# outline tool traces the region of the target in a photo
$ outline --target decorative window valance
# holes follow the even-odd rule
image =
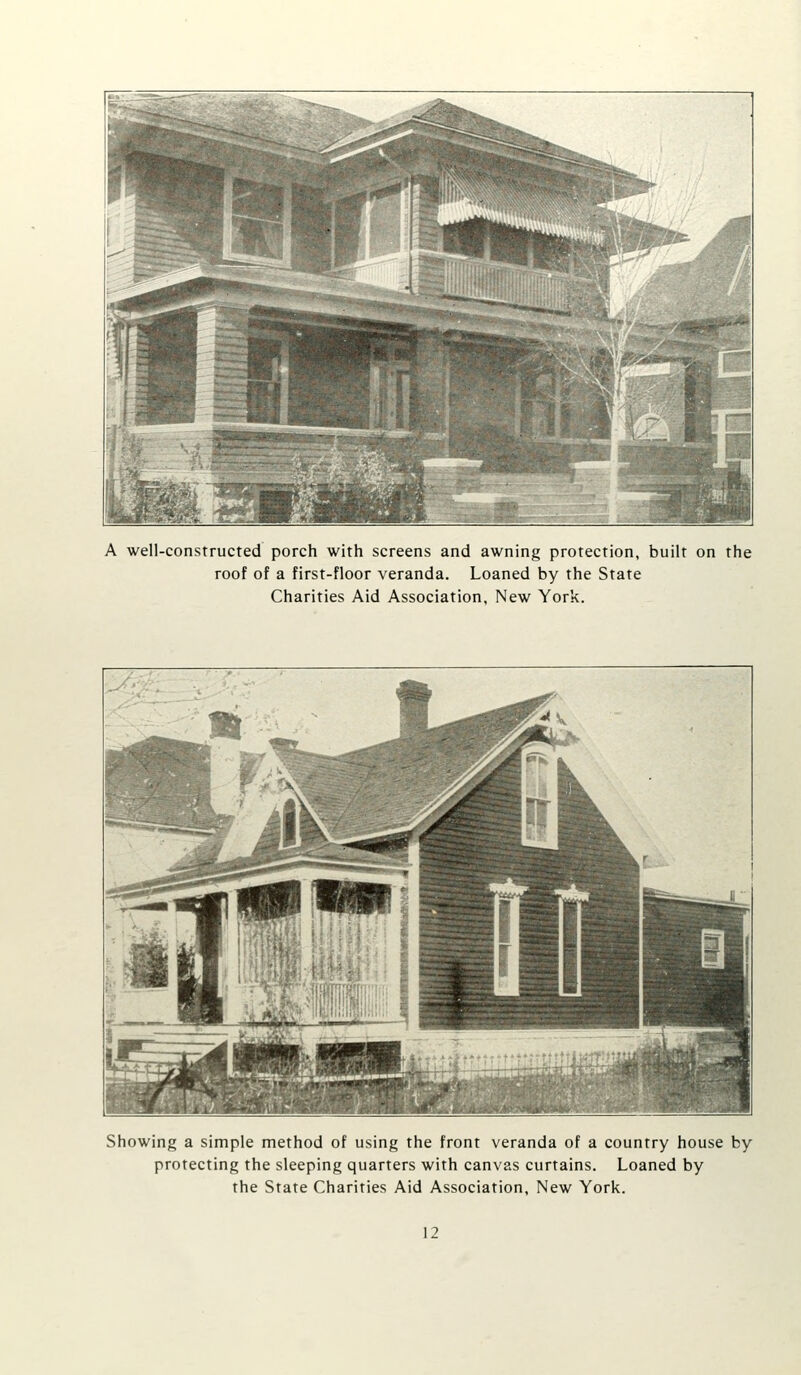
[[[442,226],[477,219],[482,219],[514,228],[546,234],[600,247],[604,246],[604,233],[593,221],[593,208],[591,204],[573,197],[567,192],[522,186],[511,180],[473,169],[447,167],[441,170],[440,179],[438,222]]]

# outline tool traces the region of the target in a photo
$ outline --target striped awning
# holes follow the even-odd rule
[[[515,228],[537,232],[582,243],[604,246],[604,233],[593,220],[593,206],[587,201],[582,201],[566,192],[522,186],[518,183],[479,170],[448,167],[441,169],[438,220],[442,226],[480,218]]]

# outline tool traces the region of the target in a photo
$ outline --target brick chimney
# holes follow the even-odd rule
[[[403,680],[395,690],[400,703],[399,720],[399,736],[403,739],[428,730],[428,703],[432,693],[427,684],[411,680]]]
[[[223,711],[210,712],[210,798],[213,811],[219,815],[233,815],[239,807],[241,782],[240,718],[234,714]]]

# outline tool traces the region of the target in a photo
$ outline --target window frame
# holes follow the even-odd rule
[[[727,378],[750,377],[752,373],[753,363],[751,346],[737,347],[720,349],[718,353],[718,378]],[[724,357],[728,355],[737,355],[748,354],[751,365],[746,369],[732,370],[724,368]]]
[[[544,362],[534,376],[551,372],[554,378],[553,402],[554,412],[554,433],[534,437],[530,426],[524,429],[523,420],[523,374],[525,367],[531,365],[519,364],[515,372],[515,433],[517,438],[532,442],[547,440],[571,440],[572,419],[570,378],[556,361]]]
[[[519,997],[519,952],[520,898],[528,891],[528,887],[515,884],[509,877],[504,883],[489,884],[489,890],[493,895],[493,988],[495,997]],[[500,965],[500,928],[501,906],[503,902],[509,902],[509,939],[506,944],[509,950],[509,960],[505,986],[501,986]]]
[[[544,742],[535,742],[524,748],[521,754],[521,843],[524,847],[554,850],[558,849],[558,756],[554,748]],[[529,799],[527,788],[528,759],[538,757],[546,761],[548,781],[548,794],[545,799],[535,798],[535,800],[546,801],[548,808],[547,813],[546,836],[543,841],[527,837],[527,803]]]
[[[124,157],[119,161],[120,183],[120,191],[118,215],[118,236],[113,243],[108,240],[108,229],[111,218],[109,211],[108,192],[108,178],[110,173],[117,170],[117,165],[116,161],[108,166],[106,176],[107,180],[105,224],[106,228],[106,254],[111,255],[121,252],[125,246],[125,209],[126,187],[126,162]]]
[[[558,899],[558,991],[560,997],[577,998],[582,997],[582,922],[584,905],[589,902],[589,892],[577,890],[574,883],[568,890],[555,890],[555,895]],[[576,988],[572,989],[565,989],[565,907],[576,907]]]
[[[657,412],[650,409],[637,417],[632,423],[632,441],[639,443],[670,443],[670,428],[666,419]],[[636,431],[639,424],[655,419],[665,430],[664,435],[657,435],[646,433],[637,435]]]
[[[277,265],[287,267],[291,266],[291,240],[292,186],[291,182],[280,182],[266,176],[247,175],[226,167],[224,181],[223,257],[227,259],[251,263]],[[283,198],[282,207],[282,251],[280,257],[272,257],[236,252],[233,247],[233,188],[236,180],[269,187],[281,190]]]
[[[394,179],[383,184],[369,187],[362,191],[352,191],[345,195],[338,196],[332,199],[330,214],[330,270],[335,271],[342,271],[369,263],[393,260],[399,257],[404,251],[404,193],[407,183],[406,179]],[[360,197],[366,204],[365,240],[366,256],[336,263],[336,208],[339,203]],[[376,194],[394,188],[398,189],[398,249],[391,252],[373,256],[371,252],[371,226],[373,198]]]
[[[725,970],[725,930],[718,928],[702,928],[701,935],[701,968],[705,970]],[[714,960],[707,959],[706,944],[707,937],[715,937],[718,941],[718,948]]]
[[[726,469],[729,465],[726,449],[726,439],[729,434],[745,434],[752,435],[753,416],[751,407],[744,407],[722,408],[716,407],[711,410],[711,420],[715,422],[717,428],[712,430],[713,437],[716,441],[716,456],[714,466],[719,469]],[[745,430],[734,430],[730,431],[727,427],[728,416],[748,416],[750,421],[749,428]]]
[[[282,800],[280,815],[279,850],[296,849],[301,843],[301,816],[299,803],[294,794],[289,794]],[[293,809],[294,815],[293,839],[289,838],[287,832],[287,812],[290,805]]]

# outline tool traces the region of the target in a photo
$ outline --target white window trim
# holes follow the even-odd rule
[[[404,240],[404,180],[396,178],[388,182],[366,188],[363,192],[357,190],[336,198],[331,201],[330,238],[331,242],[330,257],[330,268],[335,271],[340,271],[370,263],[395,260],[405,251]],[[367,204],[366,227],[366,256],[336,265],[336,205],[342,201],[351,199],[357,195],[366,199]],[[370,252],[371,224],[373,197],[377,193],[397,186],[399,194],[399,249],[393,252],[373,257]],[[407,211],[406,222],[410,227],[411,215]]]
[[[297,799],[293,794],[289,794],[282,801],[280,812],[279,850],[296,849],[301,843],[301,810]],[[294,837],[291,841],[287,840],[286,829],[286,821],[287,809],[290,804],[294,805],[295,824]]]
[[[544,743],[537,742],[524,748],[521,755],[521,845],[530,848],[558,849],[558,755],[553,748]],[[543,841],[526,838],[526,807],[527,795],[526,786],[527,760],[533,756],[541,756],[548,765],[549,785],[547,838]]]
[[[703,928],[701,935],[701,968],[720,970],[725,969],[725,933],[723,929]],[[708,936],[716,936],[719,942],[717,958],[713,963],[706,958],[705,943]]]
[[[494,982],[494,995],[501,997],[519,997],[519,913],[520,899],[529,889],[525,886],[516,885],[510,877],[504,884],[489,884],[489,891],[493,894],[494,900],[493,972]],[[508,901],[510,909],[509,967],[507,985],[502,988],[500,984],[499,965],[500,905],[502,901]]]
[[[281,182],[269,177],[242,173],[226,167],[224,182],[224,227],[223,256],[228,259],[259,264],[269,264],[289,267],[291,263],[291,241],[292,187],[291,182]],[[276,187],[280,187],[283,193],[282,255],[277,258],[271,258],[234,252],[232,246],[232,225],[233,183],[236,179]]]
[[[119,239],[112,244],[106,242],[106,251],[108,255],[118,254],[125,248],[125,214],[126,192],[126,165],[125,158],[122,158],[119,165],[120,171],[119,231]],[[107,203],[106,210],[106,226],[108,226],[109,218],[109,208]],[[116,164],[112,164],[108,171],[116,170]],[[108,234],[108,228],[105,233]]]
[[[574,883],[568,890],[554,890],[559,902],[558,921],[558,979],[559,997],[582,997],[582,919],[583,905],[589,901],[589,893],[577,890]],[[576,969],[577,977],[575,990],[566,990],[564,984],[564,918],[566,905],[576,905]]]
[[[717,418],[718,433],[714,436],[717,440],[717,449],[715,467],[724,469],[728,467],[726,455],[726,438],[727,434],[726,419],[729,415],[745,415],[752,416],[752,409],[748,407],[737,407],[726,409],[714,408],[710,413]],[[735,433],[750,434],[750,431],[740,431]]]
[[[751,354],[752,351],[750,347],[732,347],[730,348],[720,349],[718,353],[718,378],[727,378],[750,377],[752,373],[752,367],[743,370],[733,371],[724,369],[723,359],[725,355],[734,354]]]
[[[268,328],[263,329],[259,328],[260,337],[280,343],[280,360],[279,369],[281,386],[279,404],[279,426],[288,426],[289,374],[289,337],[286,333]],[[260,422],[247,422],[248,425],[260,424]],[[250,321],[248,321],[248,339],[250,331]],[[247,379],[248,385],[251,379],[249,375]]]

